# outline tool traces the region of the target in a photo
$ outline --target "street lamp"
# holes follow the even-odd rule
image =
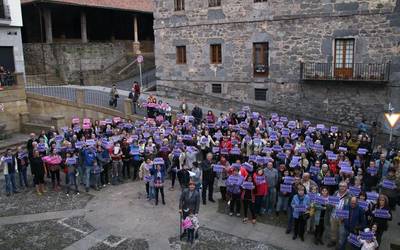
[[[388,122],[390,126],[390,133],[389,142],[391,142],[392,141],[393,129],[398,121],[400,117],[400,113],[394,113],[394,109],[391,104],[390,102],[389,105],[388,112],[384,113],[385,117]]]

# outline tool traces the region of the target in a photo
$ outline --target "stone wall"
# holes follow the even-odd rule
[[[70,83],[79,83],[79,72],[82,70],[86,82],[90,82],[97,80],[109,81],[106,75],[99,76],[104,71],[117,64],[126,62],[129,55],[132,55],[132,41],[118,41],[110,43],[55,43],[51,44],[29,43],[24,43],[24,55],[27,74],[44,74],[44,65],[46,65],[46,73],[55,74],[60,77],[63,82]]]
[[[382,114],[390,101],[400,111],[400,15],[394,1],[385,0],[363,1],[269,1],[265,3],[253,3],[253,0],[231,1],[220,8],[207,8],[206,1],[186,1],[187,5],[185,12],[173,12],[173,0],[168,1],[157,1],[155,15],[155,44],[157,75],[157,92],[170,97],[190,97],[191,101],[196,101],[213,106],[230,104],[240,106],[244,103],[258,107],[267,112],[273,110],[291,114],[297,117],[313,117],[318,120],[334,121],[341,124],[353,126],[364,117],[370,122],[374,121],[383,122]],[[326,82],[300,83],[300,61],[308,62],[333,63],[334,43],[335,38],[355,38],[354,63],[385,63],[391,61],[390,83],[336,82]],[[269,42],[269,78],[253,78],[253,46],[254,42]],[[222,44],[222,64],[218,65],[215,73],[210,66],[210,46],[213,42]],[[186,45],[187,65],[176,65],[176,46]],[[267,88],[267,101],[254,101],[254,88]],[[222,94],[211,94],[211,86],[215,83],[222,84]],[[227,100],[219,104],[214,102],[215,98]]]
[[[27,112],[27,108],[25,88],[22,74],[17,76],[17,80],[20,84],[11,87],[7,87],[3,90],[0,91],[0,102],[4,107],[4,112],[0,111],[0,124],[6,124],[6,131],[11,133],[20,131],[20,118],[19,114],[22,113]]]
[[[14,56],[15,72],[21,73],[25,73],[23,52],[21,34],[21,28],[19,27],[4,26],[0,26],[0,46],[8,46],[13,47]]]

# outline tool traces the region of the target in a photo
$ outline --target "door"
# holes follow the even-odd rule
[[[13,47],[0,47],[0,66],[3,66],[4,68],[12,73],[14,73],[15,69],[14,58]]]
[[[334,74],[335,78],[345,79],[349,79],[352,78],[353,74],[354,62],[353,63],[354,53],[354,39],[336,39],[335,42],[335,67]]]

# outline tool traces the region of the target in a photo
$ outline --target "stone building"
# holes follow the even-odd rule
[[[266,112],[274,111],[298,118],[306,118],[311,120],[353,126],[363,118],[369,123],[375,121],[384,124],[383,113],[390,101],[400,111],[400,0],[334,0],[330,1],[268,0],[156,0],[154,16],[157,86],[157,90],[160,94],[172,97],[184,97],[208,106],[223,109],[247,104],[258,110]]]
[[[133,61],[137,54],[143,54],[154,62],[153,50],[154,44],[153,19],[152,13],[153,9],[153,4],[151,0],[39,0],[22,0],[22,14],[25,25],[22,31],[27,75],[27,80],[34,83],[43,82],[54,84],[58,82],[67,83],[79,83],[81,76],[85,82],[90,84],[114,81],[129,76],[117,74],[120,70]]]
[[[3,69],[0,69],[0,139],[4,138],[5,132],[10,133],[19,130],[20,124],[20,120],[19,113],[27,111],[26,95],[24,85],[24,61],[21,36],[22,18],[21,13],[20,0],[0,0],[0,65]]]

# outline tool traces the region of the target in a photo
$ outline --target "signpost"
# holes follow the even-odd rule
[[[139,65],[140,81],[140,85],[141,89],[143,87],[142,74],[142,68],[141,64],[143,63],[144,59],[142,55],[139,55],[137,58],[138,65]]]

